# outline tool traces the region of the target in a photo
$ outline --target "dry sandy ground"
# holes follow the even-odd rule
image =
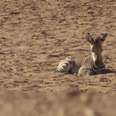
[[[115,73],[116,67],[116,0],[1,0],[0,3],[0,92],[0,116],[116,116],[116,71]],[[110,34],[104,44],[104,60],[108,68],[114,72],[111,73],[101,74],[89,77],[79,77],[72,75],[66,75],[55,73],[54,71],[59,60],[63,59],[67,56],[73,56],[76,60],[81,59],[89,54],[89,45],[84,40],[83,38],[86,32],[94,33],[98,34],[102,32],[107,32]]]

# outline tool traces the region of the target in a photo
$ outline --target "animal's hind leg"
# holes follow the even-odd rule
[[[85,66],[84,66],[80,67],[80,68],[78,72],[78,76],[82,76],[87,75],[85,76],[93,75],[93,73],[90,69]]]

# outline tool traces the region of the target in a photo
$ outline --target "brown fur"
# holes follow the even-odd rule
[[[93,36],[88,33],[85,38],[89,43],[90,44],[90,48],[91,56],[87,57],[82,64],[79,70],[78,75],[86,75],[84,74],[90,75],[98,73],[103,69],[105,68],[105,64],[103,62],[102,54],[103,48],[102,50],[102,45],[105,40],[105,39],[107,36],[107,34],[105,33],[103,33],[99,36],[95,38],[91,37]]]
[[[108,36],[107,35],[106,33],[102,33],[101,35],[96,37],[97,38],[91,37],[93,36],[88,33],[85,38],[90,45],[90,51],[91,55],[84,60],[80,66],[80,63],[76,63],[75,60],[70,57],[69,57],[65,59],[60,61],[58,65],[56,70],[59,72],[68,73],[74,74],[75,73],[79,75],[79,76],[84,75],[90,75],[98,73],[104,69],[105,68],[105,64],[103,63],[102,52],[103,51],[102,48],[102,43],[106,40],[104,39]]]

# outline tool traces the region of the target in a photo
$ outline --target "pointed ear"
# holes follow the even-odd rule
[[[92,37],[90,33],[87,33],[85,39],[91,44],[93,44],[94,43],[94,39]]]
[[[103,43],[108,35],[107,33],[101,33],[101,40]]]

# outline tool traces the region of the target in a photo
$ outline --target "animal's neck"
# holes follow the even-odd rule
[[[92,53],[92,59],[94,63],[95,67],[99,68],[104,67],[102,56],[102,54],[96,55],[93,51]]]

